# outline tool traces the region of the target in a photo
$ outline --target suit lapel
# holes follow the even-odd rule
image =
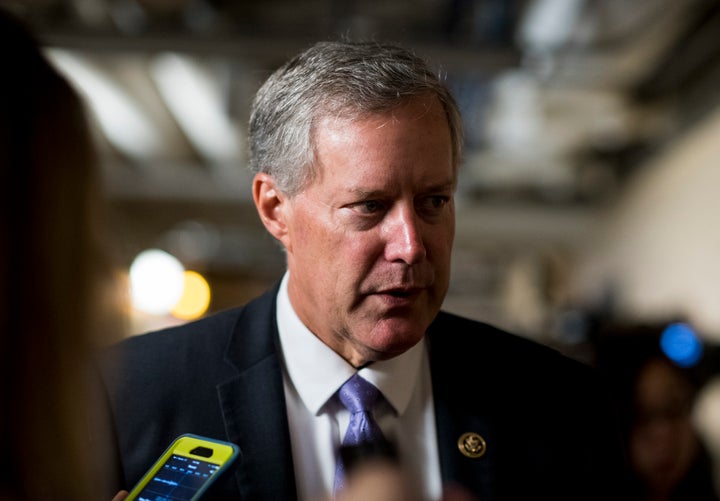
[[[238,376],[217,386],[228,438],[240,447],[239,464],[235,474],[242,499],[264,500],[295,499],[296,493],[289,433],[286,413],[281,365],[276,344],[277,334],[275,315],[275,300],[276,288],[246,306],[237,323],[226,353],[226,361],[237,368]]]
[[[462,352],[463,347],[457,345],[457,337],[453,336],[454,328],[442,313],[428,330],[430,361],[441,472],[444,487],[459,486],[469,490],[480,499],[494,499],[496,459],[498,455],[496,425],[492,420],[492,414],[486,406],[493,405],[477,385],[491,380],[483,368],[475,364],[467,365],[458,360],[458,353]],[[484,452],[480,455],[466,441],[466,448],[459,442],[462,436],[470,433],[481,437],[485,443]],[[471,435],[469,441],[477,438]]]

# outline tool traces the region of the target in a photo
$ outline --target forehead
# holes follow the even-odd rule
[[[433,95],[413,97],[399,102],[395,107],[374,111],[365,111],[352,108],[323,113],[317,120],[313,128],[313,140],[316,156],[329,146],[342,142],[346,146],[352,144],[358,146],[364,143],[375,147],[384,142],[397,142],[396,146],[410,143],[414,139],[424,138],[430,141],[429,147],[452,150],[450,127],[444,110],[439,100]]]
[[[406,100],[394,108],[380,112],[326,115],[319,120],[314,134],[315,156],[318,173],[321,177],[338,171],[341,164],[346,163],[353,165],[353,177],[362,177],[363,173],[375,176],[379,174],[367,172],[371,167],[396,171],[405,175],[415,171],[454,178],[452,143],[449,125],[442,104],[433,96],[423,96]]]
[[[387,120],[394,117],[404,119],[427,120],[431,119],[442,120],[446,123],[449,131],[450,125],[444,109],[437,96],[430,94],[422,94],[414,96],[409,96],[405,98],[400,98],[396,101],[373,105],[369,103],[359,103],[344,99],[338,102],[327,101],[315,116],[315,131],[319,130],[333,123],[342,123],[347,124]]]

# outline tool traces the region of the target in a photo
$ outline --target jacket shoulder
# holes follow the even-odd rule
[[[121,341],[107,350],[106,355],[123,357],[127,363],[133,361],[139,362],[147,358],[157,359],[159,354],[164,358],[171,356],[177,356],[186,351],[191,350],[197,355],[209,355],[213,352],[224,349],[243,310],[241,307],[222,312],[191,322],[131,336]]]
[[[247,337],[263,338],[267,325],[271,323],[274,312],[274,300],[276,292],[276,287],[243,306],[218,312],[198,320],[175,326],[131,336],[110,347],[101,356],[104,361],[118,361],[126,369],[138,368],[147,369],[152,373],[152,368],[172,370],[176,367],[195,367],[199,361],[207,366],[210,361],[222,361],[231,346],[242,344],[245,349],[252,351],[257,344],[256,339],[246,343]]]
[[[599,383],[597,373],[589,366],[565,355],[554,348],[531,339],[508,332],[488,324],[451,314],[442,311],[429,330],[429,348],[433,369],[443,374],[441,379],[449,381],[461,380],[472,381],[484,380],[494,381],[498,392],[524,388],[523,393],[528,394],[527,389],[532,388],[542,389],[555,388],[555,394],[574,394],[582,392],[584,385],[595,386]]]
[[[560,353],[557,349],[529,338],[508,332],[495,326],[446,312],[441,312],[431,326],[429,330],[430,341],[432,346],[442,350],[458,350],[466,348],[475,356],[486,357],[508,361],[513,359],[523,363],[530,363],[531,365],[548,363],[565,365],[576,368],[586,367],[585,365]]]

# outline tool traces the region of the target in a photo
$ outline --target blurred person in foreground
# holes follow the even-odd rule
[[[110,283],[110,269],[100,242],[97,217],[101,211],[97,161],[83,107],[77,94],[46,60],[30,32],[18,18],[0,8],[0,49],[4,69],[0,84],[0,238],[0,378],[3,382],[0,391],[0,499],[23,500],[98,500],[108,492],[103,431],[93,435],[90,430],[99,422],[92,378],[87,371],[91,352],[95,350],[110,330],[99,297],[106,294]]]
[[[715,489],[711,459],[693,424],[692,411],[701,382],[692,369],[678,366],[664,354],[660,342],[665,325],[620,325],[606,328],[598,346],[597,363],[608,385],[620,421],[632,472],[622,490],[631,501],[717,501],[718,497]]]
[[[455,221],[454,199],[463,142],[459,110],[445,85],[420,58],[400,47],[377,43],[322,42],[311,47],[276,70],[260,88],[253,103],[249,129],[254,201],[262,223],[286,252],[287,271],[282,280],[262,296],[244,306],[219,313],[193,323],[127,339],[107,355],[124,363],[120,371],[105,371],[123,471],[120,486],[131,487],[177,434],[192,433],[235,442],[242,450],[234,472],[215,487],[216,499],[271,500],[319,500],[343,493],[336,489],[338,450],[351,433],[356,414],[344,406],[343,389],[353,381],[364,386],[366,394],[380,392],[375,408],[361,412],[367,429],[379,427],[382,435],[397,445],[399,460],[419,499],[441,499],[447,489],[458,489],[483,501],[502,499],[609,499],[623,467],[620,449],[592,371],[548,348],[487,325],[439,311],[448,288]]]

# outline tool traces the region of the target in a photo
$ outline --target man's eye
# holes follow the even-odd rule
[[[380,201],[374,200],[369,200],[360,202],[355,205],[358,211],[364,214],[374,214],[382,210],[384,206]]]
[[[449,201],[449,197],[445,196],[435,196],[431,197],[431,203],[434,208],[439,208],[437,209],[444,207]]]
[[[421,202],[421,210],[432,211],[437,211],[441,209],[447,205],[450,199],[450,197],[443,195],[435,195],[424,198]]]

